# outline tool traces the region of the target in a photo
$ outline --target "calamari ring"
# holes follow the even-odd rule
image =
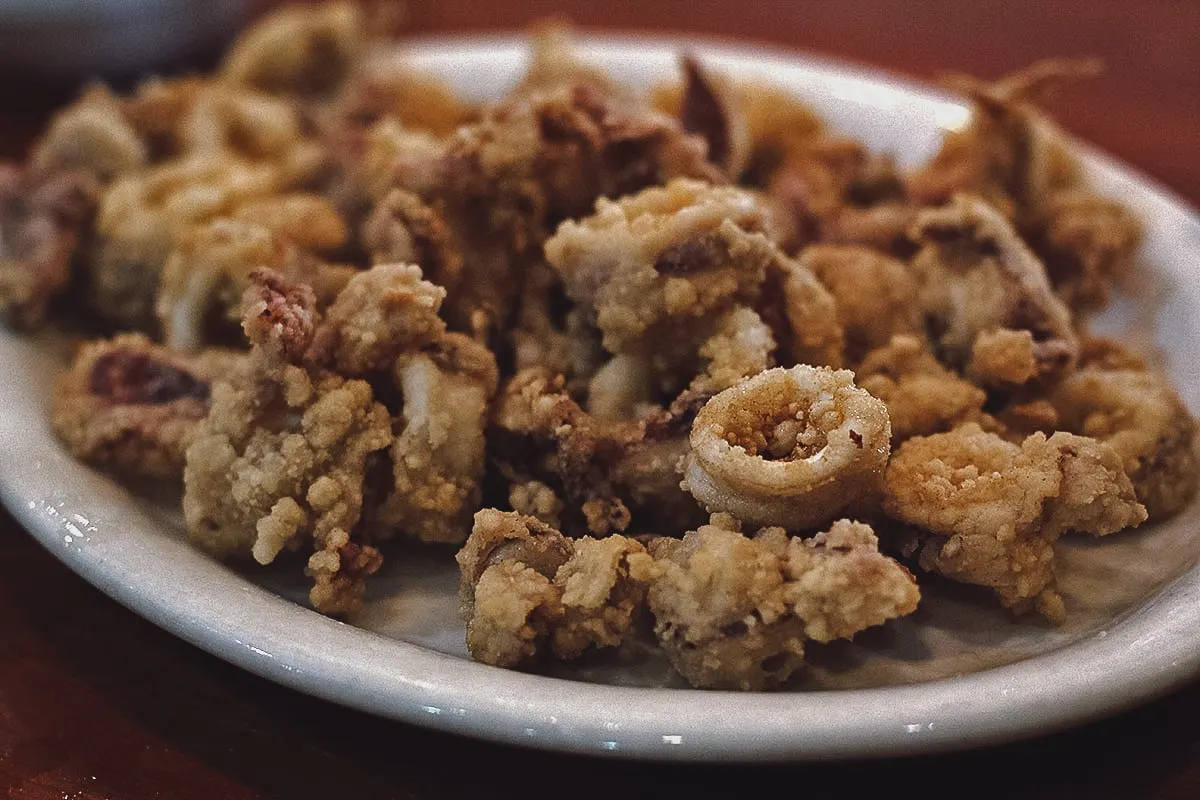
[[[891,427],[885,404],[853,384],[853,372],[801,365],[768,370],[714,396],[697,415],[690,436],[690,451],[686,461],[684,487],[711,512],[729,512],[750,526],[780,526],[794,531],[826,524],[876,491],[890,452]]]

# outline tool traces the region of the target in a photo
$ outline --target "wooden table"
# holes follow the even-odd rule
[[[623,764],[522,751],[455,738],[372,718],[299,695],[239,671],[153,627],[93,589],[39,548],[8,515],[0,511],[0,787],[9,797],[84,800],[139,798],[420,798],[520,794],[601,797],[738,793],[748,797],[778,781],[798,796],[859,796],[869,792],[1038,797],[1200,797],[1200,684],[1109,721],[1030,742],[951,756],[863,764],[737,768]],[[993,77],[1045,55],[1099,55],[1111,66],[1108,74],[1065,95],[1056,108],[1066,126],[1155,176],[1200,205],[1200,4],[1194,0],[993,0],[989,2],[854,0],[758,0],[752,3],[585,2],[412,0],[409,20],[414,31],[516,27],[557,9],[585,24],[621,28],[684,28],[817,50],[926,77],[952,69]],[[0,155],[17,156],[63,91],[20,75],[0,79]]]

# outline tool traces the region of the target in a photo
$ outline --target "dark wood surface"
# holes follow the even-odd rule
[[[1200,684],[1105,722],[1014,745],[948,756],[844,765],[735,767],[624,764],[516,750],[442,735],[369,717],[305,697],[241,672],[159,630],[103,596],[42,551],[11,517],[0,511],[0,794],[17,798],[84,800],[139,798],[402,798],[496,796],[638,797],[781,792],[819,798],[882,792],[927,796],[1118,797],[1200,798]],[[1065,126],[1153,175],[1189,199],[1200,204],[1200,4],[1194,0],[839,0],[759,0],[755,2],[533,2],[462,0],[412,1],[408,16],[412,31],[513,28],[555,11],[585,24],[613,28],[680,29],[752,38],[840,56],[924,77],[955,70],[993,77],[1044,55],[1097,55],[1110,66],[1107,74],[1064,95],[1054,108]],[[19,156],[51,107],[69,96],[74,87],[42,83],[31,74],[0,74],[0,156]]]

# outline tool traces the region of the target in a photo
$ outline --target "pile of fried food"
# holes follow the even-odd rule
[[[577,60],[562,30],[535,36],[528,73],[504,99],[479,107],[396,61],[371,58],[371,24],[352,4],[279,10],[244,33],[213,76],[146,80],[128,97],[95,86],[55,117],[23,166],[4,165],[0,185],[0,306],[12,326],[32,328],[55,314],[86,317],[112,335],[82,345],[54,395],[53,428],[75,456],[127,479],[181,481],[187,530],[195,545],[222,559],[295,560],[312,579],[311,606],[329,615],[355,612],[390,539],[457,547],[470,654],[481,662],[520,669],[616,647],[650,627],[670,661],[693,686],[755,690],[783,685],[803,666],[805,650],[914,612],[920,596],[914,572],[985,587],[1010,612],[1061,621],[1068,612],[1055,581],[1055,543],[1062,534],[1108,535],[1180,512],[1197,488],[1193,420],[1168,380],[1119,343],[1089,335],[1085,322],[1133,266],[1140,224],[1121,204],[1088,191],[1061,137],[1031,103],[1082,66],[1052,61],[992,85],[961,81],[975,112],[925,167],[905,172],[855,141],[830,134],[802,103],[777,88],[739,83],[684,57],[681,80],[645,97]]]

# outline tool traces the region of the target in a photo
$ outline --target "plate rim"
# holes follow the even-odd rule
[[[33,437],[37,465],[0,456],[0,498],[24,528],[67,567],[135,613],[206,651],[266,679],[351,708],[413,724],[490,741],[563,752],[663,761],[807,761],[947,752],[1037,736],[1119,713],[1187,684],[1200,674],[1200,564],[1193,567],[1099,636],[1079,641],[1053,652],[971,674],[905,686],[766,694],[610,686],[498,669],[395,640],[332,620],[260,589],[214,561],[192,573],[212,580],[204,603],[192,604],[184,586],[171,586],[171,573],[185,571],[175,562],[155,580],[111,554],[104,541],[75,547],[63,522],[88,506],[45,484],[52,476],[94,490],[95,473],[60,451],[48,430],[17,429],[24,412],[16,380],[0,385],[0,401],[17,402],[16,411],[0,418],[0,443]],[[585,49],[626,53],[653,44],[758,61],[766,56],[870,82],[901,94],[943,101],[948,94],[885,71],[815,55],[747,42],[660,34],[589,34]],[[1172,191],[1094,147],[1080,143],[1081,157],[1102,175],[1133,189],[1200,232],[1200,215]],[[528,38],[507,34],[414,37],[399,47],[458,48],[457,58],[500,46],[525,51]],[[100,488],[98,501],[138,517],[138,528],[157,525],[151,513],[121,507],[122,488]],[[0,364],[34,343],[0,329]],[[162,536],[154,549],[168,554],[181,547],[208,561],[182,542]],[[263,635],[264,618],[280,627]],[[237,590],[237,597],[215,596],[221,589]],[[214,602],[224,615],[213,621]],[[40,422],[46,427],[43,397]]]

